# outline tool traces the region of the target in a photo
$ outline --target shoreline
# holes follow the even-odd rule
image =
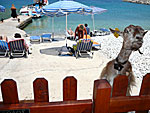
[[[135,3],[140,4],[150,5],[150,0],[122,0],[125,2]]]

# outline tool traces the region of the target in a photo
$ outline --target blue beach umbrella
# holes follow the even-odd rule
[[[94,31],[95,29],[94,16],[94,14],[100,14],[107,11],[107,9],[100,8],[98,7],[90,6],[92,9],[92,14],[93,26]]]
[[[89,7],[85,5],[75,1],[71,0],[65,0],[56,2],[53,3],[43,7],[43,10],[45,14],[54,15],[52,16],[57,16],[61,15],[62,16],[66,15],[66,31],[67,29],[67,15],[71,13],[75,13],[79,14],[90,13],[90,14],[92,13],[92,9]]]
[[[75,1],[71,0],[61,0],[63,1],[59,0],[61,1],[55,2],[53,3],[43,7],[43,10],[44,14],[54,16],[62,16],[66,15],[66,32],[67,30],[67,15],[72,13],[81,14],[87,13],[88,14],[92,14],[92,9],[90,7]],[[66,39],[66,47],[67,45],[67,37]]]
[[[1,5],[0,6],[0,12],[5,12],[5,7]]]

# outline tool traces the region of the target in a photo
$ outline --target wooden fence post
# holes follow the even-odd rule
[[[66,101],[77,100],[77,80],[72,76],[68,77],[66,77],[63,81],[63,101]]]
[[[49,102],[49,98],[48,87],[48,81],[44,78],[38,78],[33,82],[34,94],[34,102]]]
[[[10,79],[5,79],[1,84],[1,88],[3,100],[4,105],[5,104],[15,104],[19,103],[18,95],[16,82],[14,80]]]
[[[113,86],[112,97],[122,96],[126,96],[127,89],[128,85],[128,77],[124,75],[119,75],[114,79]]]
[[[146,95],[150,95],[150,73],[146,74],[143,78],[143,79],[140,92],[139,96]],[[147,110],[143,111],[136,111],[136,113],[148,113],[149,111],[150,110]]]
[[[93,101],[93,113],[109,113],[110,95],[111,97],[111,87],[107,80],[102,79],[94,81],[94,86]]]

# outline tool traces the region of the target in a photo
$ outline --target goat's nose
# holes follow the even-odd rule
[[[136,39],[139,39],[137,40],[142,41],[143,39],[143,37],[141,37],[137,36]]]

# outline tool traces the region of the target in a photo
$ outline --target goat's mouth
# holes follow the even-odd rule
[[[140,47],[141,49],[141,47],[143,43],[143,41],[136,41],[132,43],[132,50],[137,51]]]

